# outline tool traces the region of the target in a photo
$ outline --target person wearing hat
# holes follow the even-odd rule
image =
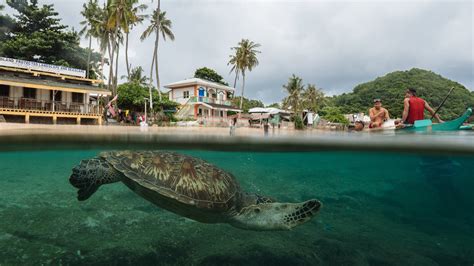
[[[371,121],[370,125],[369,123],[369,128],[376,128],[381,127],[383,123],[389,119],[390,119],[388,110],[382,107],[382,104],[380,99],[374,99],[374,107],[369,110],[369,114]]]
[[[405,95],[404,104],[404,108],[402,118],[402,123],[407,124],[413,124],[417,120],[424,120],[424,111],[425,109],[431,113],[440,123],[444,122],[435,112],[426,101],[421,98],[417,97],[415,88],[407,88]]]

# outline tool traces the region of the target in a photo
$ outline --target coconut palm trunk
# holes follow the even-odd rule
[[[126,32],[126,36],[125,51],[125,57],[127,69],[127,76],[130,81],[130,67],[128,59],[128,48],[129,34],[130,33]]]
[[[149,88],[150,100],[150,109],[153,110],[152,92],[153,72],[156,56],[157,51],[156,40],[155,41],[155,45],[153,54],[152,58],[152,62],[150,70],[150,84]]]
[[[112,91],[113,92],[112,84],[113,68],[114,58],[113,53],[115,52],[114,45],[111,45],[110,42],[112,40],[109,40],[108,43],[108,49],[110,61],[109,64],[109,70],[108,85],[108,89]]]
[[[113,73],[114,57],[116,49],[116,46],[118,46],[118,36],[119,24],[120,18],[117,18],[115,27],[115,31],[112,40],[113,44],[112,42],[111,61],[111,65],[110,63],[111,68],[109,72],[109,78],[112,79],[113,77]],[[114,87],[112,89],[113,94],[115,95],[116,93],[116,88]],[[111,84],[114,86],[114,82]],[[110,81],[109,84],[110,86]]]
[[[242,86],[241,95],[240,104],[240,108],[242,111],[243,103],[244,92],[245,84],[245,71],[242,71]]]
[[[90,76],[90,65],[91,49],[92,35],[89,34],[89,45],[88,49],[87,66],[87,78],[91,77]]]
[[[157,87],[159,98],[160,103],[162,101],[162,97],[160,87],[159,69],[158,64],[158,57],[159,39],[159,33],[157,29],[156,33],[156,37],[157,35],[155,42],[156,51],[155,56],[155,68]]]
[[[237,71],[236,70],[236,75],[235,76],[233,88],[236,88],[238,76],[239,72]]]
[[[117,49],[116,53],[115,68],[114,83],[114,87],[115,95],[117,94],[117,90],[118,74],[118,68],[119,50],[120,46],[119,48],[119,44],[117,41]]]

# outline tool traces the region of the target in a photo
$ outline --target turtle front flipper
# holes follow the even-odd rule
[[[231,218],[230,224],[236,227],[245,229],[261,231],[272,230],[289,230],[294,227],[309,221],[320,209],[322,207],[322,203],[315,199],[314,199],[299,203],[278,203],[278,202],[258,204],[253,204],[242,208],[241,211]]]
[[[80,164],[73,168],[73,172],[69,179],[70,183],[75,187],[79,189],[77,193],[78,193],[78,200],[83,201],[89,198],[92,194],[96,192],[101,185],[121,181],[123,175],[112,167],[108,162],[101,158],[95,158],[87,160],[83,160]]]

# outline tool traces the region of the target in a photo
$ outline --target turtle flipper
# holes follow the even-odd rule
[[[121,173],[114,169],[111,165],[101,158],[92,158],[94,159],[84,160],[77,166],[73,168],[73,172],[69,179],[70,183],[75,187],[79,189],[77,193],[78,193],[78,200],[81,201],[87,200],[92,194],[96,192],[101,185],[121,181],[122,175]]]

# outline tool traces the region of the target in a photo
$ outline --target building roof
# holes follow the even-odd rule
[[[72,92],[87,93],[93,93],[107,95],[111,95],[110,91],[99,87],[81,83],[72,83],[68,81],[62,81],[37,77],[30,75],[15,75],[11,73],[5,72],[0,72],[0,84],[14,86],[27,87],[39,89],[54,90],[68,91]]]
[[[210,87],[224,90],[231,91],[233,92],[235,89],[229,86],[224,85],[213,82],[198,78],[189,78],[191,79],[187,79],[180,81],[168,84],[163,87],[171,89],[177,88],[181,88],[181,87],[197,85],[206,86]]]

